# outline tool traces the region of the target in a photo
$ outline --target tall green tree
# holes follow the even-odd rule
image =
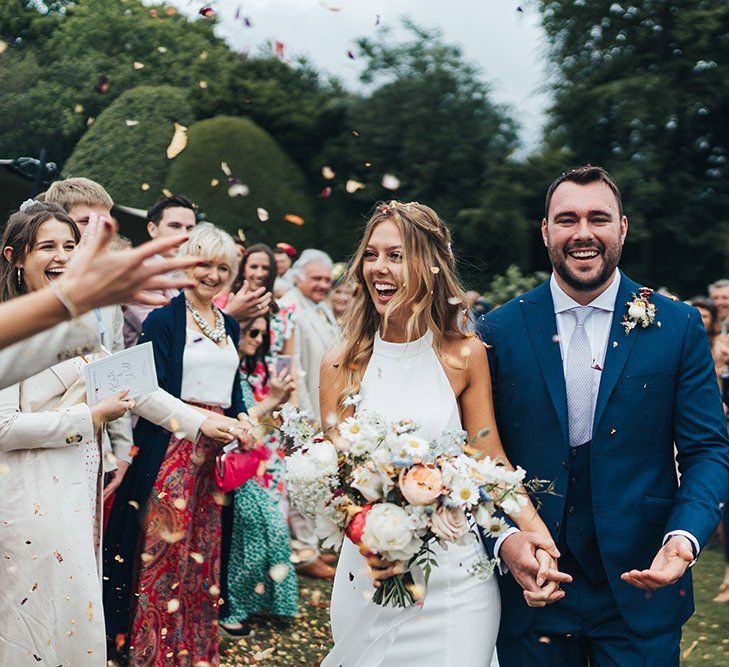
[[[601,164],[613,172],[623,191],[625,208],[631,224],[625,256],[625,263],[640,281],[669,286],[686,296],[703,289],[708,281],[729,271],[729,183],[727,165],[729,146],[729,62],[725,56],[729,47],[729,3],[712,0],[626,0],[538,0],[552,67],[553,103],[546,135],[550,146],[565,151],[571,162]]]
[[[201,19],[192,21],[163,4],[151,7],[138,0],[78,0],[72,2],[37,3],[32,1],[10,0],[10,6],[0,10],[0,37],[11,46],[0,57],[0,155],[35,154],[43,147],[48,148],[51,159],[63,163],[85,130],[90,119],[95,118],[126,90],[142,85],[158,86],[168,84],[186,90],[197,117],[213,114],[212,104],[225,71],[236,57],[225,43],[214,35],[214,21]]]
[[[486,189],[512,185],[502,172],[517,145],[516,125],[507,110],[493,102],[488,85],[477,68],[465,60],[459,48],[445,43],[438,31],[424,29],[407,20],[408,39],[395,42],[388,31],[382,31],[376,39],[359,39],[358,57],[366,62],[362,77],[366,92],[341,101],[346,107],[345,129],[325,145],[319,164],[330,166],[337,176],[330,182],[320,178],[321,186],[333,186],[331,226],[340,225],[342,212],[358,228],[365,213],[377,200],[393,198],[420,201],[433,207],[454,228],[457,250],[464,260],[469,280],[478,279],[482,268],[472,260],[497,253],[496,248],[516,230],[513,220],[504,220],[506,229],[499,230],[498,239],[488,233],[484,217],[479,212]],[[388,189],[382,179],[387,173],[399,179],[399,188]],[[361,184],[365,187],[345,195],[347,180]],[[336,208],[346,199],[347,208]]]

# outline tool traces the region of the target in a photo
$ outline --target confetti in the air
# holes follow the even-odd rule
[[[179,600],[175,598],[168,600],[167,607],[167,612],[170,613],[174,613],[179,610],[180,604]]]
[[[385,189],[394,190],[398,189],[400,187],[400,183],[399,179],[395,176],[391,174],[386,174],[382,176],[381,184]]]
[[[214,10],[211,6],[204,6],[199,10],[199,14],[204,17],[208,18],[214,15],[215,11]]]
[[[289,213],[289,214],[284,215],[284,220],[295,225],[301,226],[305,223],[304,218],[298,215]]]
[[[290,568],[289,564],[281,563],[273,566],[269,569],[269,575],[272,580],[277,583],[280,583],[285,580],[288,575]]]
[[[240,182],[236,180],[234,180],[228,189],[228,194],[230,198],[241,196],[245,197],[250,193],[250,189],[247,185]]]
[[[145,67],[144,63],[137,61],[136,60],[133,64],[133,68],[136,70],[140,70],[144,68]]]
[[[128,119],[124,121],[127,127],[133,127],[139,124],[139,121],[137,120]]]
[[[328,179],[326,180],[331,180],[335,177],[335,173],[330,166],[326,165],[324,165],[321,170],[321,171],[323,178]]]
[[[187,128],[176,122],[174,124],[174,133],[171,141],[167,148],[166,153],[168,159],[173,159],[178,155],[186,148],[188,140],[187,135]]]
[[[362,183],[353,179],[349,179],[345,184],[345,188],[348,193],[352,194],[356,192],[361,189],[364,189],[366,186]]]
[[[95,86],[95,91],[100,94],[104,94],[108,92],[110,87],[110,82],[108,77],[102,75],[99,78]]]
[[[267,222],[270,218],[269,212],[264,208],[260,207],[258,207],[256,212],[258,217],[261,222]]]

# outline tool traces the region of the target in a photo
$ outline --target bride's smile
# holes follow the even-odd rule
[[[383,315],[388,305],[393,299],[402,285],[402,241],[399,230],[396,224],[389,220],[385,220],[376,226],[371,236],[363,257],[363,274],[367,288],[378,314]]]

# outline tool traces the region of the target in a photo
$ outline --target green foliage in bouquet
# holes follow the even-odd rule
[[[64,168],[65,177],[85,176],[103,184],[117,203],[146,209],[160,197],[171,162],[166,156],[166,150],[174,133],[174,122],[187,126],[193,121],[193,113],[184,90],[167,86],[140,86],[124,93],[100,115],[79,142]]]
[[[189,145],[173,162],[167,180],[167,188],[174,192],[183,192],[197,202],[209,220],[233,233],[241,228],[248,238],[271,244],[284,239],[297,247],[317,243],[316,225],[305,179],[301,171],[271,136],[249,119],[223,116],[193,124],[188,131]],[[239,191],[230,190],[231,185],[246,186]]]

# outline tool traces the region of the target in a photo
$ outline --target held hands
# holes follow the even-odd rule
[[[267,313],[273,297],[271,293],[266,290],[265,285],[254,290],[250,286],[248,281],[244,281],[243,285],[239,291],[231,296],[224,310],[228,314],[232,315],[237,321],[243,322]]]
[[[130,390],[126,389],[103,399],[90,407],[94,432],[97,433],[104,424],[122,417],[126,412],[134,407],[135,401],[125,399]]]
[[[674,534],[658,552],[648,570],[632,570],[621,575],[622,580],[642,590],[652,591],[677,582],[686,571],[689,565],[694,559],[693,549],[691,543],[685,536]]]
[[[206,436],[222,444],[227,444],[238,438],[241,448],[243,448],[251,443],[250,430],[250,425],[247,421],[245,422],[222,415],[215,415],[207,418],[202,424],[200,428],[201,432]]]
[[[561,583],[568,583],[572,581],[571,575],[558,571],[557,562],[560,554],[552,539],[539,533],[531,532],[516,532],[506,538],[500,547],[499,556],[509,568],[513,576],[524,591],[524,598],[530,607],[542,607],[562,599],[565,594],[559,587]]]

